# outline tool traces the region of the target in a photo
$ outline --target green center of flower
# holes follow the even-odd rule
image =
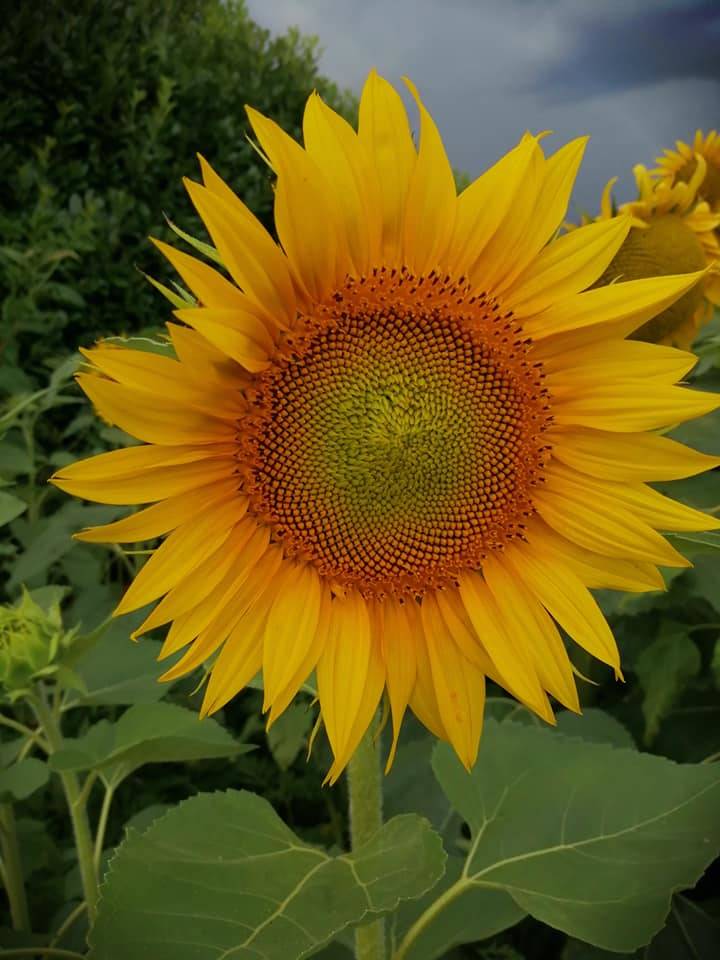
[[[685,222],[681,215],[665,214],[651,219],[646,228],[632,228],[620,249],[595,285],[600,286],[619,280],[624,281],[664,275],[694,272],[705,268],[705,257],[701,244],[696,234]],[[651,342],[661,342],[690,321],[703,303],[702,284],[696,284],[690,291],[635,332],[632,338]]]
[[[527,359],[528,344],[520,339],[511,317],[502,317],[496,304],[450,285],[379,273],[372,284],[350,284],[308,321],[302,334],[287,343],[272,367],[257,378],[251,431],[243,443],[246,485],[256,511],[272,526],[289,551],[313,561],[323,575],[341,583],[350,583],[371,595],[416,593],[447,582],[463,568],[480,565],[483,555],[522,533],[523,523],[532,510],[529,488],[538,480],[546,454],[541,436],[549,418],[541,374]]]

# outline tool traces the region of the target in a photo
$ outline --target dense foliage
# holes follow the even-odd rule
[[[96,419],[72,382],[78,347],[110,333],[143,336],[149,349],[167,350],[160,333],[167,306],[137,271],[166,276],[145,237],[170,235],[162,214],[196,232],[181,185],[199,148],[265,221],[273,200],[266,168],[249,143],[243,105],[248,101],[297,135],[305,97],[314,88],[349,116],[355,102],[317,74],[315,43],[295,32],[272,38],[249,19],[242,4],[217,0],[49,0],[41,4],[6,4],[0,36],[0,526],[0,677],[3,685],[0,736],[0,830],[4,876],[25,878],[25,904],[16,894],[0,922],[0,955],[31,946],[85,953],[88,891],[96,881],[79,871],[75,851],[86,846],[103,886],[91,956],[111,960],[143,955],[156,960],[264,956],[285,960],[319,950],[324,960],[349,959],[348,927],[371,914],[393,914],[387,925],[398,960],[592,960],[621,955],[652,960],[702,960],[716,955],[720,886],[716,865],[691,889],[719,847],[720,743],[720,538],[713,534],[674,538],[696,564],[691,571],[668,571],[665,594],[600,597],[623,649],[624,685],[574,651],[586,717],[561,714],[557,732],[542,729],[520,708],[494,689],[479,761],[472,775],[410,723],[385,789],[387,823],[376,839],[348,858],[344,786],[320,787],[330,757],[321,735],[305,760],[314,717],[309,689],[266,735],[260,715],[261,693],[251,689],[212,720],[197,722],[193,684],[158,685],[157,639],[129,642],[138,618],[106,619],[144,553],[76,544],[72,531],[120,516],[120,508],[74,503],[46,485],[54,467],[128,440]],[[675,496],[716,513],[720,508],[720,474],[716,471],[671,487]],[[720,336],[715,325],[702,337],[696,377],[706,389],[720,389]],[[720,455],[720,413],[676,431],[676,437]],[[277,916],[246,894],[261,882]],[[258,952],[232,949],[248,937]],[[199,915],[214,917],[215,927],[200,927]],[[211,953],[193,952],[202,937]]]
[[[201,150],[261,218],[269,218],[272,200],[267,170],[249,142],[244,106],[248,102],[297,135],[305,99],[315,87],[335,107],[351,113],[354,101],[316,73],[316,42],[294,31],[274,38],[250,20],[241,4],[216,0],[86,0],[70,5],[59,0],[38,4],[7,4],[0,33],[0,197],[2,246],[0,284],[3,289],[3,367],[0,384],[14,390],[31,385],[16,372],[20,366],[33,384],[46,376],[46,361],[80,342],[89,343],[99,334],[131,332],[158,323],[158,302],[135,268],[158,272],[157,260],[146,240],[148,234],[165,235],[163,214],[174,217],[181,223],[188,208],[181,177],[197,175],[196,152]]]

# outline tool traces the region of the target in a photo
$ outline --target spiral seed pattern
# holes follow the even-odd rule
[[[461,569],[481,567],[483,556],[522,534],[525,521],[532,512],[531,488],[540,481],[548,451],[542,437],[551,417],[541,368],[528,359],[529,345],[509,313],[503,314],[497,302],[437,275],[417,279],[406,271],[378,270],[368,278],[350,281],[285,339],[272,367],[258,376],[249,397],[253,411],[240,445],[245,485],[255,511],[270,525],[288,553],[313,562],[321,574],[337,584],[355,587],[367,596],[416,595],[451,582]]]

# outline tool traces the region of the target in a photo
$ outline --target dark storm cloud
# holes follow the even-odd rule
[[[567,97],[577,97],[611,89],[621,89],[673,78],[697,78],[720,79],[720,1],[675,5],[669,8],[649,3],[623,13],[616,8],[601,4],[592,7],[576,6],[574,16],[570,13],[571,33],[566,54],[561,60],[540,71],[539,80],[551,94]]]
[[[248,0],[249,11],[262,25],[277,33],[295,24],[305,33],[318,35],[322,49],[320,69],[334,80],[358,93],[371,66],[401,88],[400,76],[411,75],[436,119],[453,165],[475,176],[516,143],[525,129],[556,131],[544,144],[551,150],[572,137],[590,133],[591,140],[574,195],[573,211],[597,209],[600,192],[610,176],[619,175],[618,200],[629,199],[634,186],[630,168],[639,161],[651,165],[656,155],[677,138],[688,139],[697,127],[715,127],[720,123],[720,78],[705,56],[709,48],[718,63],[720,1],[673,0],[422,0]],[[414,124],[417,110],[406,96]]]

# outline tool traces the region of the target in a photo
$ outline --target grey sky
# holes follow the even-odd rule
[[[597,209],[601,189],[611,176],[620,175],[617,197],[628,200],[634,183],[630,168],[639,161],[651,166],[655,156],[677,138],[688,139],[697,127],[720,127],[720,0],[327,0],[247,0],[252,17],[275,33],[294,25],[321,38],[321,70],[338,84],[359,92],[368,70],[373,66],[396,85],[404,73],[416,82],[440,129],[453,165],[476,176],[518,140],[524,129],[555,131],[545,144],[548,149],[582,133],[592,136],[574,196],[573,208]]]

